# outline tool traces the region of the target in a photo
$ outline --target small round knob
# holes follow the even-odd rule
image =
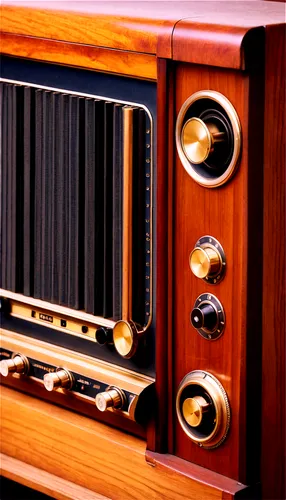
[[[71,374],[71,373],[64,369],[60,369],[55,372],[52,372],[45,375],[43,379],[46,390],[50,392],[60,387],[67,389],[71,389],[73,384],[73,378]]]
[[[108,343],[112,342],[112,330],[107,328],[105,328],[101,327],[97,329],[95,333],[95,337],[98,344],[102,346]]]
[[[123,357],[129,359],[135,354],[137,346],[138,340],[138,333],[136,328],[133,322],[129,321],[119,320],[115,325],[113,329],[113,339],[114,345],[118,353]]]
[[[196,427],[200,425],[203,418],[203,414],[209,411],[210,404],[201,396],[194,396],[194,397],[186,399],[183,403],[182,407],[182,411],[184,418],[188,424],[192,427]]]
[[[212,275],[216,275],[220,272],[221,266],[221,261],[219,253],[211,247],[204,247],[206,248],[199,247],[195,247],[190,255],[189,260],[190,267],[194,275],[199,278],[204,279]]]
[[[99,411],[104,412],[109,408],[118,408],[118,409],[122,407],[124,403],[124,396],[121,390],[116,388],[113,388],[109,390],[108,391],[97,394],[95,401],[96,406]]]
[[[218,317],[216,309],[210,304],[205,303],[200,306],[193,309],[191,313],[191,322],[195,329],[199,329],[203,328],[208,331],[212,332],[216,328],[218,321]]]
[[[199,164],[204,162],[214,150],[215,143],[222,142],[225,140],[225,132],[221,132],[215,124],[211,123],[206,123],[199,118],[192,117],[186,122],[182,130],[181,139],[183,149],[189,161],[194,164]]]
[[[10,359],[1,360],[0,365],[0,372],[2,376],[7,377],[9,373],[27,373],[27,372],[29,368],[29,363],[26,357],[25,357],[21,355],[17,355]]]

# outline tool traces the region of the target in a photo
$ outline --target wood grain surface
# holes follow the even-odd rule
[[[19,1],[7,0],[2,7],[1,31],[8,33],[97,46],[108,48],[153,54],[163,58],[172,58],[173,32],[177,23],[184,19],[187,24],[179,26],[184,32],[184,39],[196,41],[201,40],[205,29],[192,29],[198,22],[202,25],[209,25],[208,40],[215,46],[221,47],[222,41],[227,48],[225,52],[221,50],[217,60],[220,66],[227,66],[231,60],[236,68],[237,59],[241,59],[241,42],[245,33],[255,27],[285,22],[284,7],[277,2],[248,1],[244,2],[201,2],[197,1],[183,2],[136,2],[136,7],[130,2],[75,2]],[[190,57],[185,50],[186,60]],[[183,27],[192,24],[185,31]]]
[[[219,379],[228,394],[231,408],[231,425],[229,435],[224,444],[213,451],[204,450],[196,445],[185,435],[176,418],[175,425],[175,454],[183,458],[247,484],[258,480],[258,470],[252,467],[259,462],[259,450],[255,444],[251,463],[247,463],[247,456],[253,444],[259,442],[260,407],[258,394],[260,370],[259,359],[261,332],[259,301],[261,287],[257,279],[257,268],[261,274],[260,260],[261,250],[261,220],[262,178],[260,141],[263,136],[263,124],[260,111],[263,107],[263,96],[254,81],[246,74],[216,68],[179,64],[176,73],[176,113],[178,113],[184,101],[197,90],[210,89],[219,91],[230,100],[238,114],[242,126],[243,146],[239,168],[232,180],[220,188],[208,189],[200,186],[187,174],[178,157],[175,164],[174,233],[174,318],[173,333],[174,389],[175,395],[179,384],[187,373],[193,370],[209,371]],[[194,276],[189,267],[189,255],[197,240],[203,235],[212,235],[220,241],[226,253],[227,269],[225,278],[218,285],[210,285]],[[223,334],[217,341],[208,341],[201,337],[191,325],[189,317],[197,297],[204,292],[214,293],[221,302],[226,313],[226,326]],[[248,245],[251,241],[251,246],[248,253]]]
[[[79,44],[26,36],[24,37],[6,33],[1,33],[1,52],[5,54],[37,60],[102,71],[154,80],[157,78],[157,72],[156,59],[154,55],[127,51],[120,51],[112,49],[100,48],[83,44]]]
[[[263,499],[279,499],[286,498],[286,491],[285,472],[286,468],[285,457],[286,442],[285,429],[286,416],[285,409],[286,380],[285,363],[286,341],[285,335],[286,329],[286,262],[285,244],[286,226],[286,166],[285,162],[286,154],[285,127],[286,106],[285,99],[286,90],[285,83],[286,40],[285,31],[285,25],[266,29],[266,66],[264,154],[264,204],[263,299],[262,395],[262,468],[261,472],[263,492]]]
[[[141,440],[74,413],[33,398],[2,386],[1,395],[2,426],[1,433],[1,452],[24,463],[40,469],[39,478],[40,488],[45,480],[41,474],[41,470],[82,487],[114,500],[144,500],[148,499],[175,500],[208,500],[240,498],[233,495],[241,492],[242,484],[234,488],[234,484],[225,478],[226,491],[222,490],[223,479],[209,473],[207,483],[205,479],[205,471],[198,467],[195,475],[178,470],[174,472],[170,466],[160,466],[154,459],[152,466],[145,461],[145,443]],[[24,468],[23,482],[27,481],[27,469]],[[17,468],[18,479],[20,480],[21,471]]]
[[[0,471],[2,476],[8,479],[21,484],[27,487],[42,493],[58,500],[109,500],[107,497],[91,491],[83,487],[77,485],[72,482],[65,480],[38,468],[34,467],[16,459],[0,453]]]

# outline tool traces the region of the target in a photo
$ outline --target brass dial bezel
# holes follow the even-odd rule
[[[215,285],[221,282],[225,276],[226,270],[226,256],[224,250],[222,246],[218,240],[212,236],[208,235],[205,235],[198,239],[193,250],[192,251],[189,256],[189,265],[192,272],[191,265],[191,256],[195,249],[200,248],[204,250],[209,247],[213,249],[217,253],[220,260],[220,268],[218,272],[210,275],[204,278],[197,278],[201,279],[207,283],[213,285]]]
[[[216,327],[212,331],[205,328],[204,327],[200,328],[196,328],[192,325],[195,329],[204,339],[213,341],[219,339],[223,333],[225,328],[225,323],[226,323],[224,310],[222,305],[216,296],[210,293],[204,293],[199,295],[196,300],[194,304],[194,308],[199,308],[203,304],[209,304],[214,308],[217,315],[217,320]]]
[[[226,391],[218,379],[208,372],[197,370],[195,370],[186,375],[179,385],[176,400],[176,411],[179,423],[182,429],[189,438],[196,444],[206,449],[212,449],[216,448],[222,444],[226,438],[229,430],[231,417],[230,411],[230,407]],[[210,434],[203,437],[198,432],[196,427],[192,428],[187,423],[182,413],[181,408],[182,405],[181,396],[185,388],[192,385],[200,386],[206,391],[214,405],[216,416],[214,429]]]
[[[213,188],[218,187],[226,183],[234,174],[237,168],[241,149],[241,127],[238,115],[235,109],[229,100],[222,94],[216,91],[206,90],[202,90],[191,95],[183,104],[179,112],[176,123],[175,137],[177,150],[180,159],[187,173],[200,185],[209,188]],[[232,127],[234,139],[233,152],[229,165],[223,174],[214,178],[208,178],[200,174],[194,169],[193,165],[186,156],[182,142],[182,133],[184,125],[184,118],[190,106],[200,99],[210,99],[221,105],[225,111],[230,121]]]

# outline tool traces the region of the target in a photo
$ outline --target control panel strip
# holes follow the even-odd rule
[[[145,376],[90,357],[85,355],[79,355],[75,352],[21,335],[13,331],[1,329],[1,376],[27,377],[31,380],[44,386],[49,391],[55,390],[65,395],[67,391],[75,398],[94,403],[100,411],[110,410],[114,412],[120,411],[121,415],[136,421],[141,420],[137,408],[139,400],[152,398],[153,388],[155,380],[151,377]],[[149,404],[141,406],[146,410]]]

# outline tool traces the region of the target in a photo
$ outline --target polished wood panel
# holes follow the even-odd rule
[[[96,47],[89,45],[70,43],[27,36],[23,37],[16,35],[5,33],[1,33],[1,52],[4,54],[32,59],[41,61],[50,62],[100,71],[109,72],[119,74],[126,76],[131,76],[153,80],[156,80],[157,74],[156,57],[150,54],[135,53],[128,51],[121,51]]]
[[[229,61],[237,61],[241,52],[241,39],[242,31],[246,32],[255,27],[284,22],[284,10],[281,4],[274,2],[228,2],[222,1],[205,3],[197,1],[187,2],[136,2],[136,10],[131,2],[75,2],[61,1],[57,2],[37,1],[19,1],[7,0],[2,7],[1,31],[9,33],[98,46],[151,54],[155,54],[159,57],[172,58],[173,31],[179,20],[188,19],[191,24],[195,26],[199,18],[201,25],[210,25],[209,32],[209,41],[215,46],[221,47],[222,37],[232,53],[231,46],[234,40],[234,53],[230,60],[228,51],[219,50],[220,54],[217,58],[218,64],[226,67]],[[195,45],[198,38],[198,33],[190,27],[190,36],[194,38]],[[188,51],[185,51],[185,61],[190,57]],[[183,37],[189,38],[189,34],[185,32]]]
[[[263,258],[264,262],[263,273],[263,343],[262,354],[263,358],[262,385],[262,468],[261,472],[263,492],[263,498],[279,499],[286,498],[285,469],[286,471],[285,454],[286,441],[285,430],[286,415],[285,410],[286,379],[285,364],[286,341],[285,337],[286,327],[285,319],[286,309],[286,265],[285,261],[286,209],[285,199],[286,191],[286,173],[285,154],[286,150],[285,131],[286,104],[285,99],[286,90],[285,85],[286,38],[285,33],[285,25],[266,29],[265,106],[264,171],[264,243]]]
[[[152,54],[157,52],[158,35],[162,34],[165,42],[162,48],[165,57],[171,56],[171,36],[174,23],[177,19],[173,9],[168,8],[166,3],[155,5],[151,8],[143,2],[138,2],[135,9],[133,4],[114,2],[70,2],[66,1],[54,2],[7,2],[2,8],[2,31],[11,33],[99,46]]]
[[[225,478],[220,477],[216,474],[208,473],[199,467],[186,474],[188,463],[174,472],[172,467],[173,457],[166,456],[165,466],[160,464],[156,453],[152,458],[153,462],[150,466],[145,459],[145,442],[139,439],[74,413],[33,398],[2,386],[1,390],[2,422],[1,437],[2,453],[39,469],[39,482],[41,488],[41,470],[43,469],[48,473],[109,498],[115,498],[119,500],[146,500],[146,498],[170,500],[208,500],[240,498],[240,492],[244,490],[243,485],[237,485]]]
[[[46,472],[9,456],[0,453],[0,471],[2,476],[8,479],[21,484],[58,500],[78,500],[79,498],[82,500],[109,500],[107,497],[91,491],[85,488]]]
[[[247,456],[252,443],[259,441],[259,423],[260,415],[258,382],[260,373],[259,359],[261,331],[258,303],[255,299],[261,288],[256,281],[261,252],[261,237],[259,226],[262,214],[261,205],[261,148],[259,142],[251,140],[251,128],[262,140],[263,134],[263,124],[259,110],[263,108],[263,99],[255,84],[256,78],[246,74],[217,68],[182,64],[177,66],[176,79],[176,114],[187,97],[196,91],[207,89],[219,91],[229,99],[236,109],[241,122],[243,138],[242,154],[238,171],[230,182],[220,188],[208,189],[200,186],[190,178],[177,156],[175,169],[174,248],[174,323],[173,327],[174,341],[174,388],[175,394],[182,378],[189,372],[196,369],[209,371],[220,380],[229,397],[232,417],[229,435],[224,444],[214,451],[205,450],[192,443],[175,420],[175,454],[185,459],[224,474],[245,484],[258,480],[259,474],[253,467],[259,460],[259,450],[254,446],[255,461],[247,463]],[[226,253],[227,269],[225,278],[218,285],[210,285],[195,277],[189,269],[189,255],[197,240],[204,235],[212,235],[220,241]],[[216,341],[208,341],[202,338],[191,325],[189,316],[197,297],[206,291],[215,294],[222,303],[226,316],[226,327],[222,336]],[[253,424],[252,413],[256,424],[250,430],[249,423]],[[248,253],[248,244],[251,240],[252,246]],[[258,352],[258,364],[254,359]],[[252,233],[256,235],[256,239],[250,237]]]

